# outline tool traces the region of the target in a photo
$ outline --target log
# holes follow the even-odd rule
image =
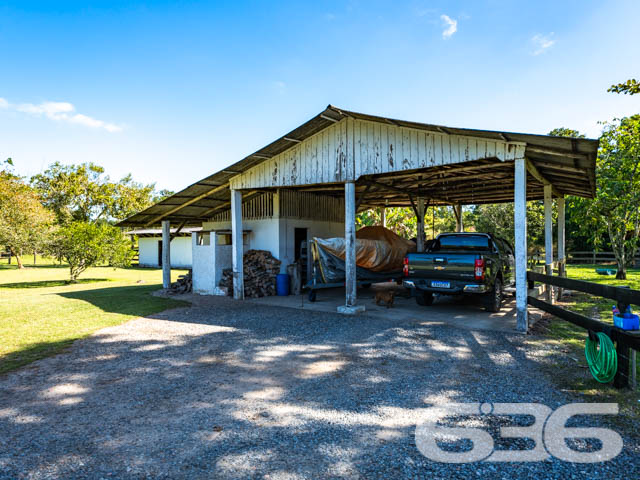
[[[245,298],[252,298],[275,295],[276,291],[276,276],[280,271],[281,262],[272,255],[269,251],[263,250],[250,250],[243,256],[244,290]],[[233,289],[233,274],[232,269],[225,269],[219,284],[220,287],[226,287],[228,292],[232,295]]]

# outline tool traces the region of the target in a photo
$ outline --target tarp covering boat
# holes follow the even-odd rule
[[[403,260],[407,253],[416,251],[416,244],[399,236],[393,232],[381,226],[364,227],[356,232],[356,262],[358,279],[385,280],[391,278],[402,270]],[[312,250],[314,255],[314,259],[318,262],[323,281],[327,283],[339,282],[345,279],[345,238],[338,237],[326,239],[314,238]]]

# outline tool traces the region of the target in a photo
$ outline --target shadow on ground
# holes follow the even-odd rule
[[[110,281],[106,278],[83,278],[78,280],[73,284],[66,280],[47,280],[27,282],[6,283],[0,284],[0,288],[19,289],[41,288],[73,285],[77,285]]]
[[[0,378],[0,474],[7,476],[107,477],[236,478],[258,477],[279,478],[427,478],[554,477],[561,470],[580,478],[601,478],[638,473],[638,463],[622,457],[606,464],[575,466],[553,460],[539,463],[450,465],[428,461],[415,447],[415,424],[428,417],[428,407],[454,402],[491,402],[520,401],[544,403],[552,408],[569,401],[566,395],[549,387],[526,350],[524,337],[492,332],[480,332],[393,318],[352,317],[235,302],[227,298],[194,298],[195,304],[108,328],[73,345],[70,351]],[[637,442],[625,447],[637,455]]]

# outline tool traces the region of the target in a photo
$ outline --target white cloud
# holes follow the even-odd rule
[[[552,32],[546,35],[538,34],[534,35],[531,39],[531,43],[533,44],[534,50],[532,51],[532,55],[536,56],[546,52],[547,50],[555,44],[555,39],[553,39],[554,33]]]
[[[457,30],[457,20],[452,19],[447,15],[442,14],[440,18],[443,22],[444,29],[442,33],[442,38],[446,39],[450,38]]]
[[[17,111],[31,115],[38,116],[45,116],[52,120],[65,122],[82,125],[91,128],[103,129],[109,132],[118,132],[122,131],[122,127],[114,124],[105,122],[83,114],[77,113],[74,105],[68,102],[56,102],[46,101],[39,104],[35,104],[27,103],[14,105],[10,104],[4,99],[0,97],[0,108],[11,108]]]

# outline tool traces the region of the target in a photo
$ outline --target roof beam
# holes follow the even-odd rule
[[[155,217],[150,221],[145,224],[145,226],[149,226],[161,220],[198,201],[211,195],[228,187],[227,182],[225,184],[218,186],[192,198],[192,199],[176,207],[171,209],[164,213]]]
[[[589,158],[587,154],[580,153],[576,153],[564,151],[560,151],[539,147],[535,147],[527,144],[526,150],[530,152],[535,153],[557,156],[568,158],[585,159]]]
[[[549,180],[541,174],[530,159],[526,158],[526,166],[527,172],[533,176],[537,180],[544,185],[551,185],[553,196],[560,197],[564,196],[557,191],[557,190]]]

